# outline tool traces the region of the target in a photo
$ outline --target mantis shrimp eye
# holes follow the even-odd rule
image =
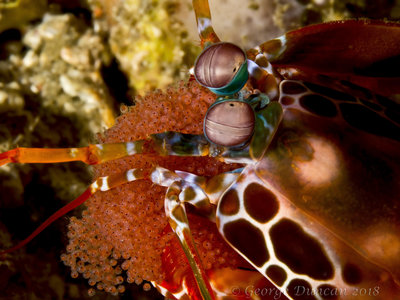
[[[234,44],[223,42],[214,44],[203,50],[195,62],[194,73],[196,80],[202,85],[206,87],[216,94],[223,95],[233,94],[239,91],[244,85],[248,79],[247,62],[246,56],[243,50]]]
[[[212,105],[207,111],[204,122],[204,132],[207,139],[213,143],[222,146],[231,147],[240,146],[249,141],[253,134],[255,125],[255,115],[251,106],[247,103],[242,101],[230,99],[218,102]]]

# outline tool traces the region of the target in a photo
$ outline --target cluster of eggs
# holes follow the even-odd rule
[[[68,230],[69,243],[66,253],[61,256],[66,265],[70,266],[72,277],[77,277],[79,272],[89,280],[89,284],[114,295],[125,291],[124,282],[141,284],[143,280],[161,282],[165,279],[166,271],[162,261],[162,253],[176,237],[171,231],[166,230],[169,226],[164,211],[164,201],[166,188],[154,185],[150,180],[139,180],[118,187],[106,192],[98,192],[85,203],[87,207],[81,219],[71,218]],[[150,134],[168,131],[174,131],[193,134],[201,134],[203,119],[208,108],[215,100],[215,95],[192,81],[168,89],[164,92],[156,91],[136,100],[136,105],[128,108],[124,114],[118,118],[115,125],[97,138],[102,143],[110,143],[132,141],[146,138]],[[132,168],[149,169],[156,165],[173,170],[182,170],[204,176],[211,176],[237,168],[239,165],[229,165],[208,157],[164,157],[151,153],[124,158],[104,163],[95,167],[95,177],[110,175]],[[235,267],[242,259],[227,245],[218,233],[215,224],[204,218],[191,215],[189,210],[190,226],[205,269],[216,269],[224,267]],[[93,294],[95,289],[91,289],[88,293]],[[145,285],[145,289],[150,287]]]

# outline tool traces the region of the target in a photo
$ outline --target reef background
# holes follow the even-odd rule
[[[133,105],[135,96],[186,78],[196,56],[200,51],[191,1],[153,0],[98,0],[78,1],[56,0],[0,1],[0,152],[17,147],[60,147],[83,146],[95,141],[97,133],[112,125],[121,105]],[[400,20],[400,0],[349,0],[343,1],[321,0],[275,0],[217,1],[210,1],[214,27],[220,38],[248,48],[295,28],[324,21],[358,17]],[[91,170],[81,163],[43,165],[8,165],[0,168],[0,248],[8,248],[25,237],[51,214],[80,194],[91,181]],[[82,277],[72,280],[69,268],[62,264],[60,258],[67,244],[66,229],[68,218],[74,215],[80,217],[82,207],[57,221],[25,247],[9,256],[6,261],[0,261],[0,299],[86,299],[89,285]],[[99,291],[92,299],[150,299],[163,298],[154,290],[145,292],[133,283],[124,295],[117,297]]]

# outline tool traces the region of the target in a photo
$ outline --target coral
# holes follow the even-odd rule
[[[73,278],[80,273],[89,279],[89,283],[114,294],[123,291],[122,281],[142,283],[142,280],[162,282],[165,278],[161,257],[164,249],[176,238],[172,232],[165,233],[169,225],[164,213],[165,187],[155,186],[150,180],[141,180],[126,184],[109,191],[96,194],[86,202],[87,208],[81,219],[71,218],[68,235],[70,241],[67,247],[67,254],[63,254],[62,260],[71,267]],[[149,134],[167,131],[176,131],[185,133],[198,134],[202,133],[202,121],[209,105],[215,100],[215,96],[194,82],[186,85],[182,84],[174,88],[168,88],[166,92],[156,91],[141,99],[137,99],[137,104],[126,113],[117,119],[116,125],[108,130],[99,138],[102,143],[132,141],[146,138]],[[238,165],[225,164],[208,157],[191,157],[157,156],[153,154],[141,154],[101,164],[95,168],[95,177],[118,173],[131,168],[148,168],[157,165],[173,170],[182,170],[205,176],[212,176],[238,167]],[[192,216],[190,219],[194,238],[204,265],[206,269],[234,266],[240,261],[239,256],[224,242],[215,225],[207,220]]]
[[[199,50],[187,37],[187,31],[175,17],[175,10],[180,6],[180,1],[174,0],[166,0],[150,1],[134,0],[124,1],[90,0],[89,2],[95,12],[95,20],[97,27],[102,29],[109,34],[109,42],[111,50],[119,62],[121,70],[127,75],[131,87],[141,94],[152,89],[159,88],[163,89],[179,79],[184,79]]]
[[[86,116],[85,121],[91,132],[99,132],[106,126],[111,126],[114,121],[113,102],[101,74],[101,69],[103,65],[108,63],[107,51],[100,36],[96,34],[80,20],[70,14],[54,15],[46,14],[40,24],[30,29],[24,36],[22,40],[27,50],[22,58],[17,57],[13,59],[16,65],[21,68],[23,77],[21,81],[29,86],[33,93],[40,95],[44,107],[51,107],[56,113],[69,114],[80,113]]]
[[[40,18],[47,8],[47,0],[39,0],[35,1],[23,0],[14,0],[10,1],[4,1],[0,2],[0,33],[7,29],[20,27],[35,19]]]

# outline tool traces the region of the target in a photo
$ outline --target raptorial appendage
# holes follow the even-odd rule
[[[213,218],[215,208],[211,208],[207,197],[198,197],[209,194],[214,204],[222,188],[229,184],[237,177],[236,173],[219,176],[212,185],[218,189],[207,189],[207,182],[213,181],[187,172],[195,172],[200,175],[213,176],[239,166],[229,166],[211,157],[207,157],[209,143],[200,135],[188,135],[190,133],[197,134],[201,132],[202,118],[214,97],[193,82],[186,86],[182,85],[163,94],[150,94],[141,101],[128,113],[119,118],[116,125],[105,133],[101,139],[102,144],[82,148],[60,149],[23,150],[21,155],[9,153],[21,153],[19,149],[2,155],[15,162],[45,162],[79,160],[89,163],[97,163],[96,179],[82,195],[54,214],[26,239],[12,248],[2,252],[3,255],[23,246],[55,220],[84,202],[88,207],[81,220],[72,217],[69,229],[70,243],[62,259],[67,265],[71,266],[73,278],[82,272],[91,284],[112,293],[124,292],[120,272],[127,271],[128,282],[140,282],[139,278],[158,283],[173,280],[167,276],[173,276],[179,285],[175,292],[179,293],[183,281],[189,280],[192,269],[189,264],[181,278],[173,274],[169,275],[159,255],[175,238],[164,231],[168,223],[163,207],[172,207],[168,214],[172,214],[173,208],[176,204],[181,207],[179,201],[191,203],[206,214],[203,222],[199,218],[196,225],[186,223],[187,232],[181,240],[189,258],[196,254],[195,245],[199,251],[194,265],[204,277],[204,287],[212,294],[207,277],[211,270],[243,264],[240,258],[227,247],[208,218]],[[151,187],[151,182],[171,187],[176,180],[183,183],[182,189],[178,194],[178,202],[171,200],[165,204],[167,192],[164,187]],[[186,131],[187,135],[172,132],[155,134],[146,139],[150,133],[169,130]],[[163,168],[156,168],[157,164],[171,170],[178,169],[177,176]],[[194,278],[190,288],[192,293],[198,293]],[[207,234],[199,226],[200,222],[205,228],[212,227]],[[184,157],[168,156],[168,154],[186,155]],[[178,117],[183,110],[186,114],[184,118]],[[173,260],[183,260],[174,254]],[[97,266],[104,266],[101,273]],[[189,210],[189,221],[193,219]],[[116,263],[118,259],[124,259],[121,263]],[[189,237],[192,233],[194,241]],[[163,123],[158,122],[163,117]],[[181,226],[174,226],[180,230]]]

